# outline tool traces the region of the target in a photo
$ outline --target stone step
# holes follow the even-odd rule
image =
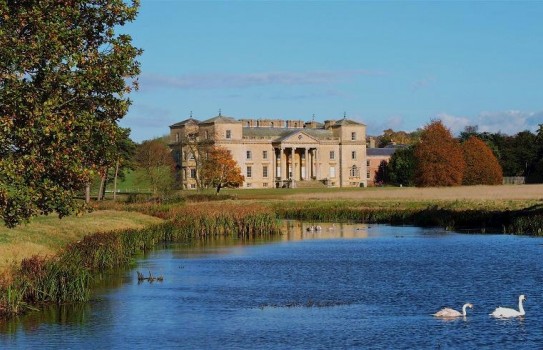
[[[298,188],[324,188],[327,186],[323,184],[323,182],[315,180],[301,180],[295,182],[295,187]]]

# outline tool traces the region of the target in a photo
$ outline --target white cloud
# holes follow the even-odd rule
[[[465,126],[472,125],[478,126],[479,132],[488,132],[495,133],[500,132],[509,135],[513,135],[524,130],[528,130],[535,132],[538,128],[538,124],[543,123],[543,111],[537,112],[527,112],[515,110],[503,111],[493,112],[483,111],[476,116],[471,118],[464,116],[456,116],[445,113],[438,114],[437,117],[442,120],[445,125],[450,128],[453,133],[457,135],[464,130]]]
[[[140,78],[140,85],[142,89],[153,88],[195,89],[237,88],[243,88],[256,86],[277,85],[289,86],[302,85],[317,85],[352,79],[358,76],[374,76],[385,75],[381,72],[365,70],[351,70],[347,71],[324,71],[304,72],[300,73],[296,72],[272,72],[241,74],[211,74],[187,75],[176,77],[151,74],[143,74]]]

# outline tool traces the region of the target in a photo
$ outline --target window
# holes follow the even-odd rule
[[[334,151],[330,151],[330,158],[331,160],[335,159],[335,152]]]
[[[179,133],[176,133],[175,137],[175,141],[178,142],[179,142]]]
[[[269,177],[268,176],[268,166],[263,166],[263,175],[261,175],[265,178]]]
[[[370,167],[370,160],[367,160],[366,165],[367,163],[367,167]]]
[[[252,186],[252,184],[251,183],[247,183],[246,187],[249,188],[253,187]]]
[[[231,139],[231,130],[226,130],[226,139]]]
[[[356,160],[356,151],[352,151],[351,154],[353,160]]]
[[[356,132],[352,132],[351,135],[351,140],[354,141],[356,140]]]
[[[353,165],[350,170],[350,176],[353,177],[358,177],[359,175],[359,169],[355,166],[357,165]]]
[[[252,159],[252,152],[248,150],[247,152],[246,150],[246,159],[248,159],[248,160]]]
[[[263,183],[263,187],[267,188],[268,187],[268,183]]]
[[[331,168],[330,166],[329,173],[329,177],[331,178],[335,178],[336,175],[335,168],[333,165]]]
[[[252,168],[251,166],[247,166],[246,171],[246,176],[247,178],[251,178],[252,176]]]
[[[196,169],[190,169],[190,177],[192,178],[196,178]]]
[[[191,152],[189,152],[189,160],[194,160],[195,158],[194,154]]]
[[[247,127],[250,127],[251,126],[249,121],[247,121],[246,124]]]
[[[268,159],[268,151],[263,151],[263,159]]]
[[[274,126],[274,122],[271,122],[271,128],[275,127]]]
[[[368,180],[371,176],[370,175],[370,171],[369,172],[368,170],[367,175]]]
[[[196,187],[196,184],[190,184],[190,188],[193,189],[197,188]]]

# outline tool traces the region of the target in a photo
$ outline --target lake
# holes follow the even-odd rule
[[[523,236],[460,234],[437,229],[372,225],[321,224],[321,232],[307,232],[308,223],[286,222],[283,236],[274,240],[245,243],[227,239],[222,239],[188,245],[174,245],[150,253],[138,260],[136,268],[114,274],[95,290],[91,303],[49,308],[0,325],[0,349],[102,349],[106,348],[125,349],[381,349],[532,349],[543,348],[543,239]],[[525,317],[507,320],[495,319],[488,315],[499,305],[518,309],[518,297],[521,293],[527,296]],[[444,305],[459,310],[466,301],[474,305],[465,318],[448,321],[431,316]],[[164,276],[163,282],[137,282],[136,271]]]

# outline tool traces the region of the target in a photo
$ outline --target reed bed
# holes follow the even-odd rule
[[[57,303],[78,302],[88,300],[93,277],[110,269],[129,266],[136,254],[150,250],[163,243],[172,242],[180,242],[217,236],[229,236],[246,239],[279,234],[280,230],[275,214],[271,209],[261,206],[224,203],[220,204],[190,205],[179,207],[157,206],[148,208],[158,216],[168,219],[166,222],[143,229],[132,229],[113,232],[98,233],[86,236],[82,239],[67,246],[53,257],[34,256],[23,260],[19,267],[15,268],[0,281],[0,317],[10,317],[45,303]]]
[[[309,221],[346,221],[364,223],[376,223],[396,225],[410,225],[426,227],[438,226],[451,230],[462,230],[470,232],[496,232],[531,235],[543,235],[543,205],[536,205],[526,208],[511,210],[502,210],[492,209],[492,206],[475,209],[470,208],[470,203],[444,202],[440,204],[422,203],[409,206],[405,205],[369,206],[355,202],[339,201],[324,201],[307,201],[285,202],[271,204],[279,218]]]

